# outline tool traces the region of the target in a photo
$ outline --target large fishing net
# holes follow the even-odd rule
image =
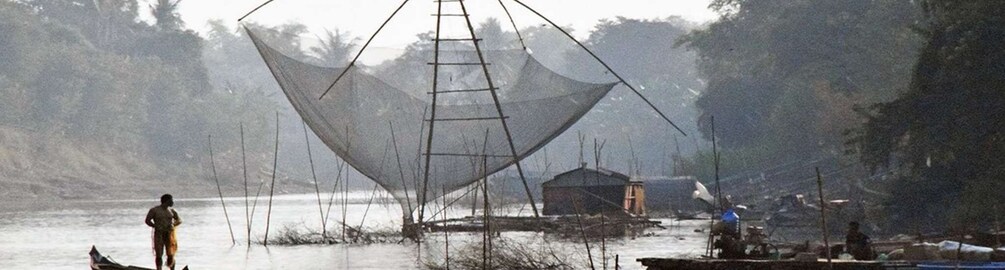
[[[553,72],[522,50],[493,50],[483,51],[498,97],[517,155],[514,159],[495,104],[489,91],[451,92],[458,90],[475,90],[489,88],[481,65],[469,65],[464,63],[479,63],[476,51],[460,42],[444,42],[438,54],[440,63],[457,63],[457,65],[438,65],[437,102],[432,138],[427,194],[423,195],[425,156],[433,108],[431,99],[434,55],[433,50],[414,50],[378,66],[370,67],[352,66],[325,96],[321,97],[344,68],[322,67],[293,59],[271,47],[258,37],[252,28],[248,33],[265,62],[292,104],[313,132],[343,160],[390,192],[401,204],[406,213],[410,213],[422,202],[431,201],[446,192],[458,190],[489,174],[499,171],[530,155],[575,123],[614,87],[616,83],[590,83],[578,81]]]

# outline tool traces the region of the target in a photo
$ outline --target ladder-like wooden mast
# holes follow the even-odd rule
[[[488,67],[492,64],[487,62],[480,44],[482,40],[476,36],[475,30],[466,7],[464,0],[437,0],[436,25],[434,44],[434,60],[428,64],[433,66],[433,76],[431,96],[432,103],[430,117],[426,120],[429,124],[426,143],[425,162],[421,195],[416,197],[421,201],[417,220],[422,223],[427,195],[431,159],[435,156],[471,156],[467,153],[433,153],[434,124],[441,121],[474,121],[499,120],[506,137],[509,148],[509,155],[494,155],[493,157],[512,158],[516,167],[535,216],[539,217],[539,213],[522,168],[507,121],[508,117],[504,114],[497,91],[499,88],[495,85]],[[437,118],[436,109],[439,94],[472,94],[478,92],[488,92],[491,96],[496,109],[496,116],[478,116],[466,118]],[[438,89],[439,66],[480,66],[484,76],[486,84],[486,88],[470,89],[448,90],[442,91]],[[440,42],[472,42],[478,57],[479,62],[451,63],[440,62]],[[463,18],[468,30],[470,38],[441,38],[443,18],[447,16]],[[443,6],[444,2],[458,3],[462,13],[443,14]],[[482,153],[484,159],[489,157],[488,153]]]

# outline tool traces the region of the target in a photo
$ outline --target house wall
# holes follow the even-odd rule
[[[645,181],[646,203],[647,210],[661,212],[684,213],[695,213],[707,210],[707,206],[700,202],[692,198],[692,193],[695,189],[694,184],[694,180],[688,179],[678,179],[668,180]]]
[[[625,193],[625,185],[620,185],[616,186],[611,185],[607,186],[569,187],[543,187],[543,198],[544,204],[543,215],[572,215],[577,214],[576,204],[578,204],[580,214],[587,214],[591,215],[603,212],[615,212],[619,213],[623,212],[622,205]]]

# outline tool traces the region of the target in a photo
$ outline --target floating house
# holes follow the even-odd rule
[[[542,184],[543,205],[543,215],[566,215],[585,214],[590,215],[602,213],[609,214],[626,214],[638,216],[646,215],[645,188],[641,182],[633,182],[629,176],[601,168],[597,170],[583,167],[559,174],[552,179]]]

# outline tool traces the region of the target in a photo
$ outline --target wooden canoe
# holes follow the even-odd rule
[[[94,245],[89,253],[90,262],[90,266],[92,270],[154,270],[149,268],[135,266],[129,265],[123,265],[114,261],[109,257],[104,256],[97,251]],[[186,265],[182,270],[187,270],[189,269]]]

